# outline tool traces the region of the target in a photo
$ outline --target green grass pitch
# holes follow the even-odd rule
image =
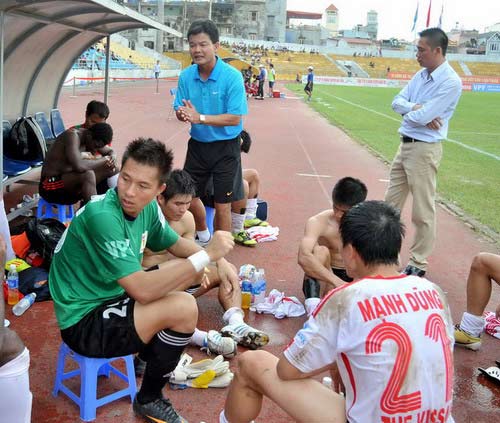
[[[468,214],[500,234],[500,115],[498,109],[500,93],[481,93],[464,91],[450,124],[448,136],[449,140],[444,145],[443,157],[438,174],[438,191],[441,197],[457,205]],[[341,128],[355,140],[367,145],[388,161],[392,161],[398,147],[399,139],[397,133],[402,118],[391,109],[391,102],[400,89],[322,85],[315,84],[314,88],[313,101],[309,104],[333,124]],[[302,85],[290,84],[286,86],[300,96],[305,96]]]

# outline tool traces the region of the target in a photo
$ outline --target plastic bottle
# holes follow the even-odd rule
[[[252,291],[252,285],[250,281],[246,280],[245,280],[243,281],[242,282],[241,289],[242,309],[249,309],[250,305],[251,305]]]
[[[327,376],[324,376],[322,380],[322,384],[326,387],[330,389],[332,389],[332,378]]]
[[[8,289],[8,305],[14,305],[18,303],[20,295],[19,294],[19,278],[18,273],[14,264],[11,264],[9,272],[7,277]]]
[[[266,278],[265,276],[265,272],[263,268],[260,268],[256,273],[256,280],[254,290],[254,303],[255,305],[261,303],[265,301],[267,286]]]
[[[26,296],[15,305],[12,310],[13,314],[17,316],[21,316],[35,301],[36,297],[36,293],[30,293],[30,294]]]

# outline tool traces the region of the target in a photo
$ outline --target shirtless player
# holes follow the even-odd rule
[[[112,127],[106,123],[97,123],[88,128],[74,128],[66,130],[56,140],[47,154],[42,168],[39,189],[40,194],[47,202],[61,204],[73,204],[81,200],[88,202],[93,195],[97,194],[96,184],[116,174],[118,170],[116,159],[111,149],[106,146],[111,142],[113,135]],[[93,157],[96,153],[100,153],[102,157],[89,160],[85,157]]]
[[[192,338],[192,343],[201,347],[211,353],[223,355],[229,359],[236,354],[236,343],[254,350],[267,344],[269,339],[268,335],[246,324],[243,320],[244,314],[241,308],[241,293],[239,284],[234,284],[231,291],[220,285],[221,280],[215,265],[209,265],[204,276],[210,281],[207,288],[200,286],[201,280],[186,291],[190,293],[196,298],[204,294],[208,291],[219,286],[218,295],[219,301],[225,311],[222,319],[228,324],[221,330],[221,334],[213,330],[206,332],[196,328]],[[163,214],[168,222],[170,227],[182,237],[194,242],[195,234],[195,222],[192,213],[188,210],[191,200],[195,194],[195,187],[188,173],[183,170],[173,170],[167,182],[167,188],[157,199]],[[174,258],[168,251],[152,252],[146,249],[144,253],[143,266],[148,269],[157,267],[169,259]]]
[[[333,208],[323,211],[309,219],[306,224],[304,236],[301,241],[298,256],[298,262],[305,273],[303,284],[303,291],[306,299],[305,303],[308,314],[312,312],[322,297],[329,291],[345,282],[353,281],[346,273],[344,264],[340,254],[342,244],[339,231],[339,224],[342,217],[350,208],[366,199],[367,189],[364,183],[357,179],[350,177],[346,177],[339,180],[334,187],[332,194]]]

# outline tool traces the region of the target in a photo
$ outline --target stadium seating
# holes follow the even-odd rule
[[[500,76],[500,63],[480,62],[467,62],[467,66],[474,76]]]
[[[187,67],[191,64],[192,60],[190,54],[187,52],[167,52],[163,54],[166,56],[181,63],[181,68],[183,69]]]

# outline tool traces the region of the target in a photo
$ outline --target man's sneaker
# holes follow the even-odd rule
[[[269,226],[269,223],[258,218],[254,218],[252,219],[246,219],[244,222],[244,226],[245,230],[247,228],[258,226],[266,227]]]
[[[257,241],[249,237],[248,233],[244,230],[237,233],[232,233],[235,243],[245,246],[249,247],[253,247],[257,245]]]
[[[475,337],[462,330],[458,324],[455,327],[454,335],[455,341],[455,345],[467,348],[472,350],[476,350],[480,349],[482,343],[480,337]]]
[[[143,360],[137,355],[134,358],[134,362],[135,374],[136,376],[141,377],[144,375],[147,362]]]
[[[245,323],[240,324],[228,325],[222,328],[221,331],[222,336],[227,337],[234,339],[238,344],[243,346],[254,350],[264,346],[269,342],[269,336],[265,333],[254,328]]]
[[[403,272],[404,274],[409,275],[413,275],[418,277],[422,277],[426,274],[425,270],[424,270],[412,265],[407,265]]]
[[[139,403],[136,396],[133,403],[133,409],[135,414],[144,418],[151,423],[188,423],[186,419],[179,415],[168,399],[163,398],[159,398],[151,402],[144,404]]]
[[[217,355],[221,355],[226,358],[233,358],[237,353],[237,345],[236,341],[229,337],[224,337],[218,332],[214,330],[210,330],[207,335],[207,345],[201,348],[202,350],[206,350],[208,355],[214,354]]]

